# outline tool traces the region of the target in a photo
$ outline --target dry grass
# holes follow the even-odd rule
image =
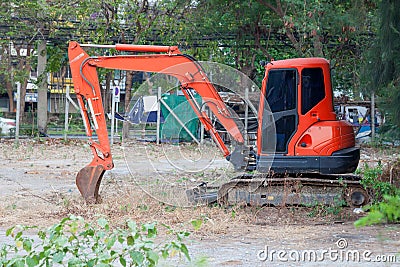
[[[330,224],[339,221],[352,221],[356,218],[350,209],[343,209],[336,214],[328,213],[320,207],[313,208],[299,207],[249,207],[237,205],[233,207],[207,206],[201,206],[185,208],[175,205],[166,205],[164,199],[157,195],[168,187],[158,187],[154,185],[152,197],[146,193],[136,184],[140,181],[147,185],[149,180],[154,179],[154,173],[144,173],[138,168],[133,175],[127,174],[112,173],[103,180],[101,189],[102,203],[94,205],[87,205],[79,195],[75,187],[68,193],[59,191],[47,185],[53,183],[64,183],[73,187],[76,172],[90,161],[90,152],[85,141],[72,141],[66,144],[59,140],[50,140],[42,142],[31,140],[23,140],[17,148],[12,141],[2,142],[0,154],[4,162],[7,162],[7,177],[0,177],[4,179],[10,179],[17,175],[21,168],[25,171],[24,176],[14,181],[15,194],[0,197],[0,227],[7,227],[16,223],[46,226],[50,225],[69,214],[81,215],[88,220],[93,220],[101,216],[108,218],[113,225],[121,225],[127,218],[140,222],[156,222],[169,225],[177,229],[188,230],[199,236],[209,236],[230,233],[239,235],[244,231],[248,231],[255,226]],[[129,147],[129,156],[134,160],[140,159],[145,154],[150,155],[155,159],[175,158],[180,155],[197,158],[203,155],[211,155],[215,148],[210,146],[201,151],[189,144],[178,148],[174,145],[166,145],[158,146],[153,144],[131,143]],[[171,190],[167,198],[177,198],[176,190],[182,190],[187,186],[196,184],[203,179],[228,179],[226,169],[213,169],[198,173],[184,174],[191,183],[186,181],[184,185],[180,184],[182,174],[171,172],[164,177],[168,183]],[[125,164],[125,150],[117,146],[113,150],[115,160],[119,166]],[[36,177],[42,186],[40,191],[32,191],[29,185],[25,185],[25,179]],[[192,220],[202,220],[201,229],[195,230],[191,224]],[[378,152],[368,151],[368,156]],[[396,168],[391,171],[398,173],[400,169]],[[54,163],[47,163],[51,159]],[[138,167],[142,167],[139,162]],[[180,154],[175,153],[179,150]]]
[[[328,213],[321,207],[316,208],[298,207],[253,207],[240,205],[228,207],[222,207],[218,205],[214,205],[189,207],[179,207],[167,205],[150,196],[144,192],[137,186],[133,186],[122,188],[116,183],[110,182],[106,184],[107,190],[102,190],[102,201],[100,204],[88,205],[79,197],[64,199],[64,205],[55,216],[61,218],[71,214],[79,215],[88,220],[94,220],[100,216],[107,218],[113,226],[120,226],[128,219],[143,223],[146,222],[156,222],[160,224],[165,224],[177,229],[189,231],[194,235],[206,238],[209,237],[228,234],[240,236],[244,231],[249,232],[256,226],[298,225],[329,224],[346,221],[352,221],[358,218],[353,214],[351,209],[345,208],[341,209],[339,214]],[[200,229],[195,229],[191,222],[195,220],[201,220],[202,223]]]

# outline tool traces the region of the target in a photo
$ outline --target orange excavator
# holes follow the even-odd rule
[[[135,54],[107,56],[89,56],[80,44],[72,41],[69,45],[69,59],[75,91],[79,104],[90,146],[94,157],[91,163],[78,172],[76,179],[77,187],[87,202],[95,202],[99,196],[99,187],[105,171],[114,168],[111,152],[97,71],[100,68],[161,73],[173,76],[179,80],[181,89],[198,118],[223,154],[225,158],[234,165],[235,169],[248,171],[222,185],[215,194],[209,194],[206,187],[200,186],[187,192],[190,201],[200,203],[217,201],[229,204],[242,202],[258,205],[330,203],[343,196],[349,205],[358,206],[365,205],[369,200],[368,194],[360,184],[360,177],[348,174],[356,170],[361,152],[356,145],[352,125],[345,121],[337,120],[334,110],[329,61],[321,58],[303,58],[273,61],[264,65],[265,71],[257,113],[258,121],[256,148],[246,145],[243,131],[233,113],[221,98],[218,92],[207,76],[201,64],[190,56],[181,53],[177,46],[154,46],[121,44],[111,45],[89,45],[102,48],[133,52]],[[192,93],[193,89],[198,94],[218,121],[234,140],[235,148],[230,151],[217,131],[211,118],[197,103]],[[92,138],[92,132],[96,132],[98,141]]]

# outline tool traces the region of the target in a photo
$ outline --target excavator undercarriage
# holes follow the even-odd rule
[[[196,187],[186,191],[188,199],[192,204],[204,204],[219,203],[223,205],[232,205],[241,204],[253,206],[280,206],[284,205],[294,206],[337,205],[347,205],[353,207],[359,207],[368,204],[370,200],[369,194],[360,183],[361,177],[354,175],[312,175],[286,176],[267,174],[244,174],[235,178],[219,187],[209,187],[204,183]]]

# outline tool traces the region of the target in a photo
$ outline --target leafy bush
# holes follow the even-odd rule
[[[381,180],[381,176],[383,172],[383,168],[381,163],[379,162],[377,166],[373,168],[369,167],[366,163],[362,169],[358,170],[358,174],[361,174],[363,177],[361,181],[361,185],[367,190],[368,190],[371,197],[374,203],[377,203],[382,200],[384,195],[395,195],[397,188],[388,182]]]
[[[368,207],[369,211],[368,215],[356,221],[355,224],[357,227],[376,224],[383,223],[393,223],[400,222],[400,194],[392,196],[385,195],[383,201]]]
[[[51,266],[55,265],[70,266],[113,266],[118,263],[123,266],[156,266],[161,256],[165,259],[176,254],[183,255],[190,261],[188,250],[182,240],[190,234],[186,232],[176,232],[164,224],[170,234],[175,235],[176,240],[163,244],[155,245],[154,240],[157,235],[156,223],[149,223],[138,226],[135,222],[128,220],[125,228],[111,229],[107,220],[103,218],[98,219],[96,223],[88,223],[81,217],[69,216],[45,231],[39,230],[36,240],[30,237],[24,236],[24,231],[37,227],[15,226],[6,231],[6,235],[13,237],[15,244],[3,244],[0,250],[0,266]]]
[[[381,180],[382,172],[382,165],[378,164],[376,168],[370,168],[367,164],[360,172],[363,176],[361,183],[369,192],[373,200],[373,204],[365,207],[364,210],[369,211],[365,217],[361,218],[354,223],[357,227],[376,224],[383,223],[393,223],[400,222],[400,190],[390,183]]]

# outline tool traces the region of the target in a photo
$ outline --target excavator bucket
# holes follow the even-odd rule
[[[84,198],[87,203],[99,203],[99,189],[102,178],[105,172],[103,165],[91,166],[89,165],[80,170],[77,175],[76,180],[76,184],[81,194]]]

